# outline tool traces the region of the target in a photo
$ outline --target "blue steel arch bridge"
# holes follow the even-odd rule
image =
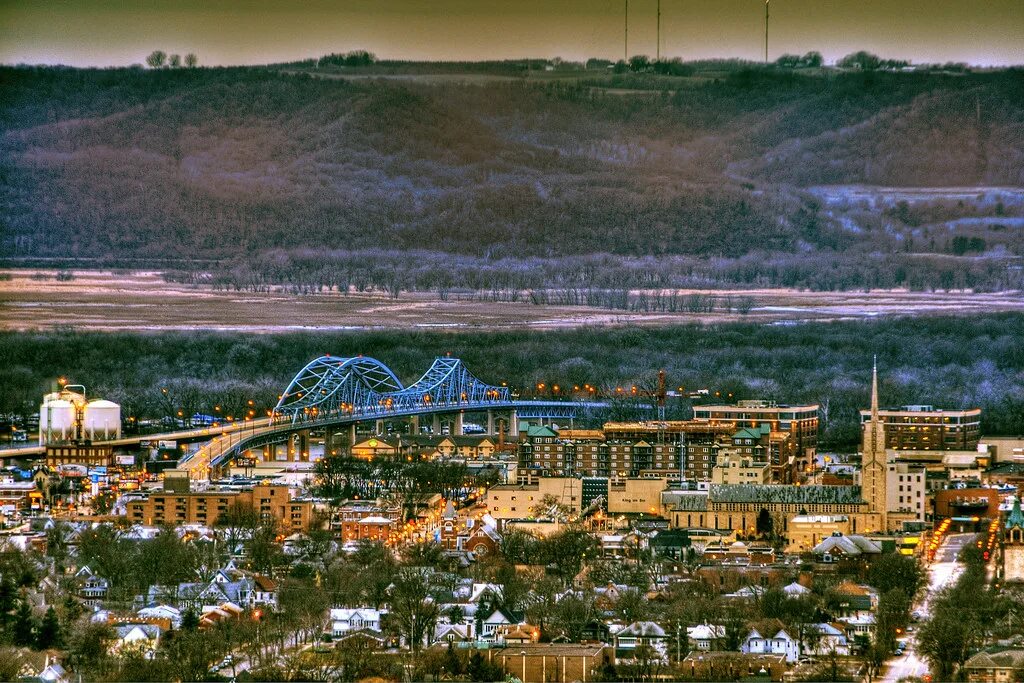
[[[488,384],[471,373],[460,359],[448,356],[438,357],[419,379],[407,386],[381,361],[366,356],[344,357],[325,355],[312,360],[298,372],[282,394],[269,419],[254,422],[252,428],[225,434],[179,462],[178,469],[187,469],[192,477],[208,478],[247,450],[286,442],[298,435],[308,440],[309,430],[330,431],[346,427],[354,439],[356,424],[389,419],[408,418],[418,424],[419,417],[445,415],[456,416],[456,433],[460,433],[464,413],[487,413],[487,433],[493,433],[493,415],[498,412],[507,412],[513,431],[519,419],[573,419],[608,406],[604,402],[569,400],[522,400],[507,387]],[[299,447],[298,454],[309,450]]]

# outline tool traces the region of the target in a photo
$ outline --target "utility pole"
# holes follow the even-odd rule
[[[768,35],[769,13],[769,8],[770,0],[765,0],[765,55],[764,59],[766,64],[768,61]]]
[[[657,0],[657,29],[656,62],[660,62],[660,49],[661,43],[660,39],[661,17],[661,0]]]

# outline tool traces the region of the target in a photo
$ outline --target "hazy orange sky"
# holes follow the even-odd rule
[[[528,56],[573,58],[622,57],[624,0],[353,0],[289,2],[285,0],[0,0],[0,62],[101,66],[140,63],[154,49],[180,53],[195,52],[204,65],[253,64],[284,61],[365,48],[384,58],[427,60],[478,60]],[[828,62],[859,48],[916,62],[962,61],[991,65],[1024,64],[1024,0],[772,0],[769,53],[772,59],[785,52],[821,51]],[[762,0],[662,0],[662,54],[690,59],[709,57],[764,58],[764,4]],[[656,54],[655,19],[657,0],[629,0],[629,54]]]

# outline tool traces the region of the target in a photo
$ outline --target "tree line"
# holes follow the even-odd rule
[[[406,382],[415,381],[436,357],[450,352],[482,379],[531,395],[538,383],[566,387],[591,385],[610,395],[619,386],[654,387],[658,368],[666,369],[670,388],[709,389],[709,401],[760,397],[784,403],[814,402],[821,406],[821,448],[854,449],[860,438],[858,410],[867,406],[872,355],[878,354],[882,400],[886,405],[928,404],[951,408],[981,407],[983,434],[1024,434],[1024,351],[1018,341],[1024,334],[1024,318],[1014,313],[953,318],[929,317],[775,326],[744,323],[650,329],[616,327],[537,332],[516,329],[468,334],[433,334],[417,331],[312,332],[241,337],[219,333],[144,334],[56,332],[0,333],[0,413],[27,416],[37,411],[41,397],[61,375],[87,386],[90,394],[120,402],[124,416],[139,420],[192,415],[266,415],[292,377],[310,360],[327,352],[339,356],[368,355],[382,360]],[[670,400],[668,412],[675,419],[690,417],[690,399]]]

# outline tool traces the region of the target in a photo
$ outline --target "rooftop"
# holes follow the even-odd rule
[[[709,500],[713,502],[736,503],[780,503],[803,504],[862,504],[860,486],[800,486],[769,484],[740,484],[736,485],[720,484],[712,484],[709,490]]]

